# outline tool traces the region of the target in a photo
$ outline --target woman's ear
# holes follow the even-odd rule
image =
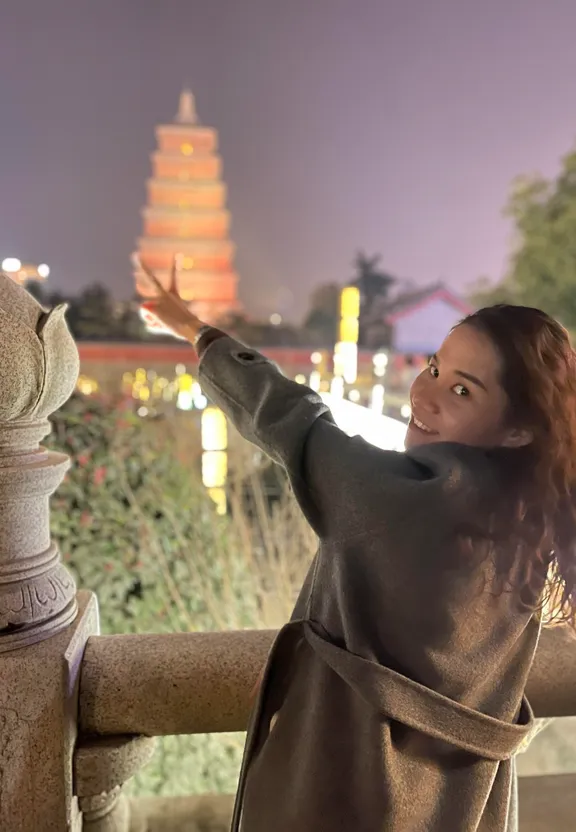
[[[518,429],[514,428],[508,432],[502,444],[505,447],[515,448],[524,447],[532,443],[534,439],[533,431],[526,429]]]

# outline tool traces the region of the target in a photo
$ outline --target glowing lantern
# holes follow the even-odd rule
[[[343,378],[346,383],[353,384],[357,378],[359,325],[360,303],[360,292],[358,288],[353,286],[348,286],[342,290],[340,298],[340,310],[339,339],[335,346],[334,355],[334,371],[335,375]]]
[[[202,456],[202,481],[216,505],[216,509],[219,514],[226,514],[226,497],[225,488],[227,476],[227,445],[228,439],[226,418],[223,412],[217,408],[210,406],[203,411],[201,420]]]
[[[201,422],[202,449],[206,452],[226,451],[227,447],[227,424],[225,415],[219,408],[213,407],[207,407],[203,412]]]

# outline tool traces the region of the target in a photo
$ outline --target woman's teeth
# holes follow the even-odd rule
[[[416,426],[421,430],[428,433],[433,433],[433,431],[426,425],[419,420],[414,416],[413,415],[413,420]]]

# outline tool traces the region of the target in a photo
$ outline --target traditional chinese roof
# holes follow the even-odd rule
[[[424,287],[420,287],[403,293],[390,300],[383,301],[374,312],[374,316],[384,320],[389,324],[394,324],[397,320],[434,301],[441,300],[452,306],[463,315],[469,314],[473,311],[471,306],[448,288],[443,283],[439,282]]]

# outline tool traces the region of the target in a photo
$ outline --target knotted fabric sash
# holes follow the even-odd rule
[[[353,654],[327,640],[320,627],[309,621],[300,622],[306,640],[316,655],[336,673],[370,705],[386,718],[391,719],[485,759],[503,761],[513,756],[534,725],[534,716],[527,699],[523,698],[517,723],[505,722],[465,706],[434,691],[386,667]]]
[[[279,633],[273,645],[263,674],[251,720],[240,776],[232,825],[232,832],[240,829],[246,778],[251,759],[258,743],[259,724],[266,709],[267,688],[275,666],[293,655],[293,646],[305,640],[314,654],[385,719],[393,720],[482,758],[501,762],[512,757],[533,728],[534,716],[527,699],[523,697],[517,723],[508,723],[476,711],[442,695],[384,666],[356,655],[333,643],[321,625],[307,619],[288,623]]]

